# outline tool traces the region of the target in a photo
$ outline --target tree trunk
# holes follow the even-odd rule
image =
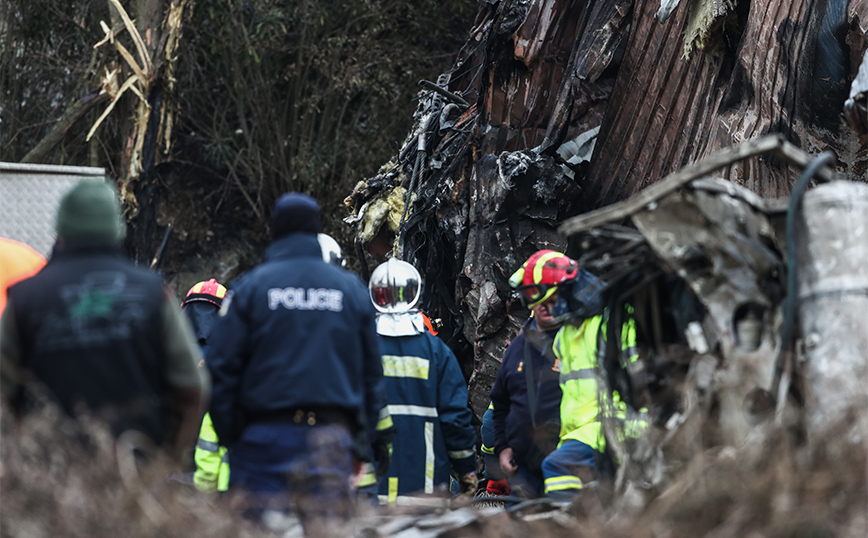
[[[49,132],[21,160],[22,163],[43,163],[56,145],[62,141],[71,127],[97,106],[106,103],[109,99],[109,95],[105,93],[89,95],[82,99],[71,104]]]

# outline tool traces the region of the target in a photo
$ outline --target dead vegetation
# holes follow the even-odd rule
[[[790,438],[768,424],[771,433],[751,457],[749,447],[722,447],[697,454],[663,491],[658,491],[648,504],[631,504],[629,495],[614,503],[606,487],[585,494],[566,512],[539,504],[510,511],[489,508],[481,510],[394,512],[360,518],[356,527],[358,536],[539,537],[580,536],[589,538],[711,536],[758,536],[789,538],[863,537],[868,529],[868,444],[852,443],[849,451],[834,457],[797,447]],[[76,425],[61,416],[55,407],[46,405],[17,422],[3,407],[0,446],[0,491],[2,498],[0,533],[3,537],[180,537],[255,537],[276,535],[240,520],[231,504],[200,493],[169,478],[176,469],[160,455],[131,472],[131,455],[116,445],[106,430],[85,418]]]

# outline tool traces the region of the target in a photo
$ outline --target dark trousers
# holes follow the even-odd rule
[[[349,519],[354,514],[353,501],[350,490],[350,481],[353,471],[352,440],[346,427],[332,425],[306,425],[278,423],[260,423],[247,426],[240,440],[230,448],[230,488],[235,491],[240,490],[249,493],[250,505],[247,516],[254,516],[268,509],[287,512],[293,504],[303,521],[313,519]]]

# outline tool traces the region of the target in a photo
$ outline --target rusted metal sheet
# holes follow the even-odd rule
[[[491,63],[486,66],[486,94],[481,111],[482,138],[478,148],[482,154],[521,150],[536,147],[544,141],[549,121],[558,102],[559,91],[566,83],[567,62],[573,50],[577,36],[581,34],[587,3],[574,0],[546,0],[539,2],[530,2],[524,18],[510,37],[513,60],[493,56],[486,59]],[[597,114],[591,114],[591,124],[595,116],[601,116],[605,98],[585,101],[597,102]],[[583,123],[583,131],[596,125]],[[587,88],[585,92],[594,93],[594,88]],[[506,30],[501,25],[495,33]],[[575,119],[581,123],[581,115],[577,114]],[[515,61],[524,66],[518,69]],[[461,88],[460,82],[454,88]]]
[[[780,132],[801,149],[833,148],[839,159],[839,171],[859,176],[867,160],[854,135],[845,134],[839,115],[844,99],[835,103],[833,94],[815,83],[814,78],[838,68],[831,53],[821,61],[814,53],[822,43],[834,52],[834,43],[820,40],[822,24],[831,24],[840,18],[840,4],[832,1],[809,4],[806,0],[768,0],[744,5],[737,21],[715,31],[714,40],[725,45],[712,53],[695,52],[688,61],[683,58],[681,34],[686,30],[692,2],[680,2],[663,25],[653,17],[661,5],[659,1],[637,0],[633,28],[598,142],[600,150],[595,156],[585,190],[597,208],[625,198],[677,169],[721,149],[767,133]],[[796,177],[776,161],[744,161],[728,171],[724,177],[769,199],[787,195]],[[826,112],[829,102],[834,106],[834,112]]]
[[[839,115],[847,94],[838,77],[851,78],[856,75],[847,54],[844,34],[837,35],[838,28],[846,25],[845,16],[846,2],[834,0],[811,2],[804,0],[766,0],[750,3],[739,46],[733,53],[735,64],[729,73],[721,71],[721,83],[725,85],[720,103],[711,113],[706,124],[709,135],[693,155],[697,158],[738,142],[769,132],[781,132],[794,144],[806,151],[833,150],[838,158],[838,171],[859,178],[859,170],[864,170],[866,156],[859,148],[855,135],[847,130]],[[772,161],[757,163],[745,163],[732,169],[727,178],[746,187],[763,196],[772,198],[787,195],[795,177]],[[823,30],[833,25],[834,31]]]
[[[691,151],[703,138],[703,112],[715,97],[707,91],[714,86],[718,70],[698,54],[689,61],[682,59],[681,37],[686,27],[687,12],[682,4],[663,25],[653,17],[660,3],[647,0],[638,0],[634,7],[633,27],[598,139],[598,150],[594,156],[588,176],[584,183],[587,201],[586,209],[601,207],[626,198],[689,162]]]
[[[594,28],[594,32],[585,32],[581,34],[576,51],[578,60],[574,70],[575,76],[580,79],[586,79],[593,82],[597,80],[602,73],[611,63],[620,45],[627,34],[633,8],[634,0],[609,0],[595,3],[589,17],[588,28]]]

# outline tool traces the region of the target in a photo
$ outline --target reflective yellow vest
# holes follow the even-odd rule
[[[205,492],[224,491],[228,490],[230,470],[229,466],[228,449],[220,445],[211,419],[210,414],[206,414],[203,420],[194,456],[197,467],[194,476],[194,483],[197,489]]]
[[[553,350],[560,366],[560,383],[563,395],[561,402],[561,429],[559,445],[570,439],[582,442],[601,452],[605,449],[605,439],[601,422],[598,375],[598,359],[605,344],[605,324],[602,314],[585,320],[580,326],[564,325],[555,336]],[[621,338],[622,342],[621,349],[629,362],[637,361],[635,322],[630,319],[623,324]],[[615,391],[612,396],[616,417],[623,421],[627,419],[627,407]],[[643,429],[642,425],[634,424],[630,421],[627,434],[633,438]]]

